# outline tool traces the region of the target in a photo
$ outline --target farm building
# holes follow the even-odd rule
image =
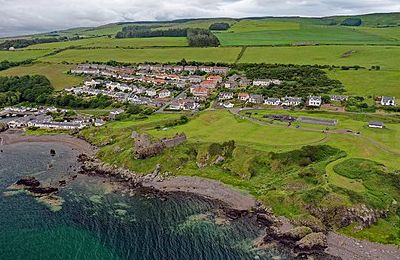
[[[371,128],[377,128],[381,129],[384,128],[384,123],[382,122],[369,122],[368,126]]]

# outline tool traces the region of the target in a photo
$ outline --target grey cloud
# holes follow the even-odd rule
[[[9,35],[16,35],[37,32],[42,32],[77,27],[95,26],[113,22],[127,21],[160,20],[166,20],[182,18],[217,17],[281,16],[295,15],[308,16],[324,16],[340,14],[354,14],[374,12],[389,12],[400,11],[400,4],[398,0],[305,0],[172,0],[116,0],[112,1],[100,0],[0,0],[0,36]]]

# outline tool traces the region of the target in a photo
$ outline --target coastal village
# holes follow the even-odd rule
[[[0,118],[11,118],[7,122],[7,126],[11,129],[30,128],[35,129],[37,128],[59,130],[79,130],[88,127],[93,126],[97,127],[105,125],[105,120],[91,116],[81,115],[66,109],[58,109],[54,107],[44,107],[38,108],[26,107],[20,106],[22,107],[7,107],[1,110],[0,111]],[[122,112],[114,109],[110,114],[109,118],[112,119],[114,115]]]
[[[268,97],[254,93],[258,90],[282,85],[283,81],[279,79],[259,79],[251,80],[242,75],[232,74],[229,67],[211,66],[191,66],[152,64],[139,64],[135,68],[127,67],[118,67],[95,64],[80,64],[69,73],[85,76],[85,80],[82,86],[72,87],[64,90],[68,93],[78,96],[88,97],[102,95],[112,98],[117,102],[146,106],[154,109],[157,113],[187,111],[196,112],[207,109],[232,109],[236,108],[240,110],[253,109],[280,109],[284,110],[297,107],[301,109],[324,109],[339,112],[344,111],[343,104],[350,96],[340,95],[319,96],[298,97],[294,96],[274,97]],[[125,111],[121,109],[115,109],[111,111],[108,117],[97,118],[80,115],[56,119],[51,114],[67,114],[68,110],[53,107],[43,108],[15,107],[6,107],[0,113],[0,117],[17,117],[7,123],[9,128],[22,128],[26,127],[65,130],[81,129],[91,126],[103,126],[107,120],[113,120],[118,115]],[[325,125],[336,125],[338,120],[330,120],[301,118],[288,121]],[[396,97],[381,96],[375,99],[377,106],[396,106]],[[279,121],[288,122],[287,116],[265,115]],[[367,125],[371,128],[383,128],[384,124],[380,122],[371,122]]]

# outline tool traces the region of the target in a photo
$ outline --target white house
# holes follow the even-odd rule
[[[157,94],[156,90],[152,89],[147,89],[146,91],[146,95],[150,97],[153,97],[157,95]]]
[[[371,128],[377,128],[382,129],[384,127],[384,123],[382,122],[369,122],[368,126]]]
[[[258,104],[262,104],[264,100],[263,96],[261,95],[251,94],[249,97],[248,103],[249,101],[249,103]]]
[[[297,97],[286,97],[281,99],[281,105],[286,106],[297,106],[301,104],[302,103],[302,99]]]
[[[280,85],[281,85],[282,81],[278,80],[264,79],[258,79],[253,81],[253,86],[263,86],[267,87],[271,85],[271,84]]]
[[[266,105],[273,106],[278,106],[282,103],[281,102],[280,98],[267,98],[264,100],[264,104]]]
[[[234,104],[230,102],[227,102],[223,103],[223,106],[226,108],[233,108],[234,106]]]
[[[219,94],[218,99],[221,100],[226,100],[233,99],[233,93],[231,92],[223,92]]]
[[[342,102],[342,101],[346,101],[348,100],[348,96],[338,95],[333,95],[331,96],[330,97],[331,101]]]
[[[322,103],[322,99],[321,96],[310,96],[308,100],[308,106],[315,107],[320,107]]]
[[[389,97],[383,96],[381,99],[381,105],[384,106],[396,106],[396,104],[395,97]]]
[[[171,92],[169,90],[165,89],[161,91],[160,91],[158,95],[159,98],[167,98],[171,96]]]

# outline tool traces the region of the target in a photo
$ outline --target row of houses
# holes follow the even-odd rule
[[[193,74],[197,71],[201,71],[207,73],[211,73],[223,75],[227,75],[229,72],[229,68],[227,67],[213,66],[186,66],[174,65],[176,66],[171,65],[155,64],[156,65],[146,64],[141,64],[137,66],[138,70],[146,71],[165,72],[171,72],[180,73],[185,71]]]
[[[272,98],[264,98],[262,95],[252,94],[241,92],[243,93],[238,93],[237,98],[238,100],[254,104],[263,104],[271,106],[297,106],[303,103],[303,99],[299,97],[294,97]],[[308,105],[318,107],[322,104],[322,97],[313,96],[308,98]],[[230,92],[223,92],[218,95],[218,100],[223,101],[230,100],[234,99],[234,93]]]

